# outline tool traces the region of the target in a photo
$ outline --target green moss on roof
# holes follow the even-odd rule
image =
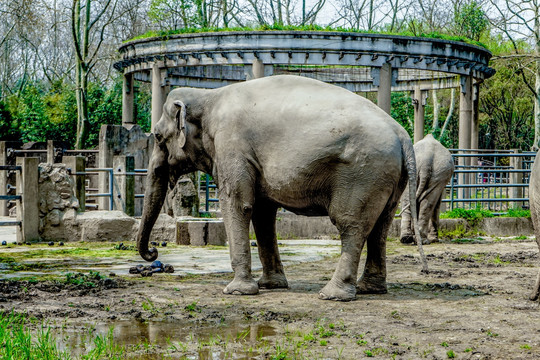
[[[415,34],[409,31],[401,32],[371,31],[365,31],[339,27],[338,28],[324,27],[317,25],[294,26],[274,24],[275,25],[264,25],[257,27],[242,27],[220,28],[215,27],[207,28],[184,28],[175,30],[155,31],[150,31],[128,40],[125,42],[156,37],[166,38],[175,35],[193,33],[220,32],[243,31],[317,31],[340,32],[348,32],[372,34],[378,34],[404,36],[437,39],[461,42],[486,48],[488,47],[480,42],[463,37],[431,32],[433,33],[427,33]]]

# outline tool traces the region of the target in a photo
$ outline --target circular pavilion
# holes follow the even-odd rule
[[[355,92],[377,91],[377,104],[390,114],[390,95],[392,91],[414,91],[413,101],[415,108],[414,131],[414,142],[423,139],[425,98],[428,90],[460,87],[459,149],[478,149],[478,108],[477,103],[480,84],[496,72],[488,66],[491,53],[484,48],[462,42],[427,38],[346,32],[306,31],[240,31],[184,34],[135,40],[123,44],[119,49],[122,59],[113,65],[124,75],[123,101],[123,125],[130,126],[133,122],[133,81],[151,82],[152,86],[152,130],[160,117],[168,90],[172,86],[215,88],[241,81],[278,74],[295,74],[314,78],[343,87]]]

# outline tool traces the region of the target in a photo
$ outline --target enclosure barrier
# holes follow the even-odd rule
[[[518,150],[474,150],[453,149],[454,164],[458,164],[459,158],[466,158],[465,165],[456,166],[454,175],[447,186],[448,194],[442,201],[450,205],[450,209],[459,208],[480,208],[492,211],[496,214],[501,214],[507,212],[511,209],[528,209],[528,190],[530,169],[536,155],[534,152],[522,152]]]
[[[16,191],[16,195],[10,195],[6,194],[0,195],[1,202],[16,201],[16,208],[22,210],[17,212],[17,221],[0,221],[0,226],[16,226],[16,241],[20,244],[39,240],[39,235],[38,231],[39,227],[38,196],[38,170],[39,158],[16,158],[16,165],[0,165],[0,171],[3,175],[2,178],[6,178],[4,173],[13,171],[16,172],[16,186],[14,187],[8,184],[10,189],[6,186],[5,189]]]

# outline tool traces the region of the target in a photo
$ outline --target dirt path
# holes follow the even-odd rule
[[[337,260],[336,256],[319,261],[289,266],[285,268],[290,286],[289,290],[263,291],[257,296],[224,296],[220,290],[232,279],[232,274],[219,274],[184,276],[157,275],[150,278],[131,276],[113,277],[92,290],[50,283],[0,282],[0,310],[23,312],[47,321],[59,331],[69,334],[67,343],[73,346],[81,341],[79,333],[90,324],[99,332],[114,324],[118,341],[128,344],[145,342],[151,345],[131,351],[135,358],[154,359],[162,357],[195,359],[250,358],[360,359],[369,357],[407,359],[529,359],[540,358],[540,309],[538,303],[527,300],[537,273],[539,260],[537,244],[531,240],[491,239],[475,243],[440,243],[425,247],[431,271],[428,275],[421,274],[415,248],[392,241],[388,243],[388,293],[384,295],[362,295],[352,302],[331,302],[318,300],[317,293],[330,278]]]

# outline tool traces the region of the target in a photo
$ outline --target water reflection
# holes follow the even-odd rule
[[[253,324],[239,323],[217,324],[213,326],[202,326],[194,330],[193,327],[188,327],[185,322],[177,321],[156,321],[142,322],[135,320],[123,320],[90,325],[76,329],[66,328],[62,332],[61,348],[70,349],[73,355],[77,357],[92,349],[94,345],[91,340],[97,336],[106,337],[111,328],[115,344],[128,347],[137,345],[148,346],[157,346],[167,349],[173,349],[178,352],[183,352],[182,359],[223,359],[232,355],[234,359],[250,359],[258,355],[257,353],[241,353],[233,354],[223,349],[217,349],[211,346],[235,342],[249,345],[266,340],[276,334],[275,328],[266,323],[257,323]],[[189,353],[186,344],[199,344],[199,351],[195,353]],[[149,356],[142,355],[134,357],[140,359],[155,358],[155,355]]]

